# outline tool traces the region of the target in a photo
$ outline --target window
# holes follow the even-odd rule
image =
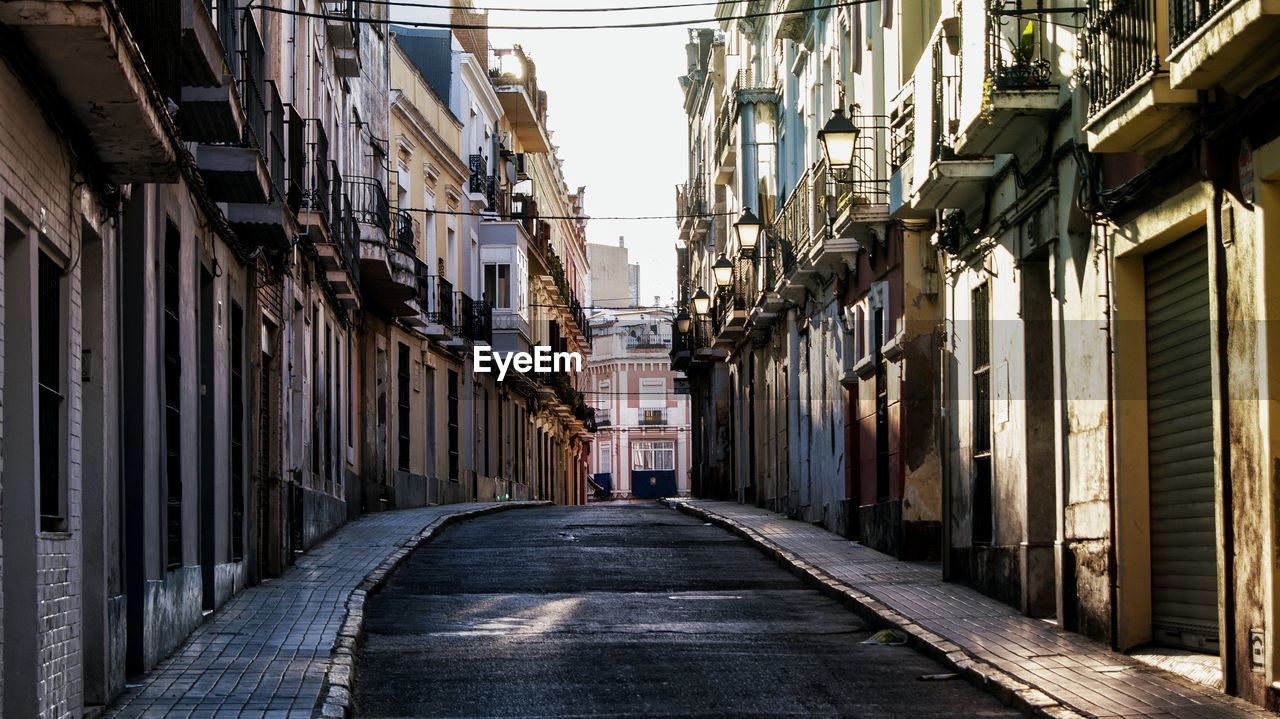
[[[346,442],[349,449],[354,447],[353,435],[354,415],[353,366],[353,337],[348,333],[346,340],[346,380],[345,384],[346,418]]]
[[[670,471],[674,471],[674,457],[675,453],[673,441],[648,441],[632,443],[632,470]]]
[[[62,335],[62,268],[44,252],[39,252],[37,297],[38,309],[37,363],[39,388],[38,411],[40,505],[41,529],[47,531],[61,531],[66,529],[65,485],[62,467],[63,450],[62,413],[64,397],[62,388],[63,370],[62,356],[65,345]]]
[[[663,425],[666,423],[665,418],[665,409],[644,409],[640,423],[642,425]]]
[[[496,264],[492,263],[484,265],[484,279],[483,300],[495,309],[511,309],[511,291],[510,264]]]
[[[612,470],[611,463],[611,445],[608,443],[603,443],[600,447],[600,473],[610,474]]]
[[[410,365],[409,346],[403,343],[397,343],[397,466],[399,470],[408,472],[410,468],[411,438],[410,426],[411,420],[410,393]]]
[[[449,479],[459,480],[459,374],[456,370],[450,369],[447,376],[447,415],[448,459]]]
[[[972,366],[973,398],[971,427],[972,431],[973,471],[972,532],[974,544],[990,544],[993,540],[993,521],[991,453],[990,350],[990,307],[989,284],[983,283],[972,291]]]
[[[179,231],[172,223],[168,222],[163,253],[163,335],[164,383],[163,389],[166,499],[166,567],[173,568],[181,566],[183,561],[182,552],[182,467],[181,444],[182,431],[181,412],[181,335],[179,273],[181,237]]]
[[[244,470],[245,411],[244,398],[244,338],[243,334],[244,314],[239,304],[232,302],[230,315],[231,353],[229,370],[230,376],[230,395],[231,464],[230,468],[231,516],[231,557],[233,561],[243,559],[244,553],[245,475]]]

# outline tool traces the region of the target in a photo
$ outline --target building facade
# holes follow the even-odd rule
[[[76,718],[112,702],[130,676],[149,671],[240,589],[284,571],[304,551],[362,512],[454,501],[534,497],[583,502],[591,412],[571,377],[527,385],[526,397],[470,370],[473,353],[496,343],[481,244],[486,225],[507,223],[470,159],[478,151],[497,161],[514,148],[501,77],[490,75],[487,43],[469,51],[446,31],[442,53],[425,62],[397,43],[382,3],[296,3],[288,13],[273,5],[107,1],[0,5],[0,212],[3,216],[0,461],[0,714]],[[546,242],[566,257],[563,283],[549,259],[525,281],[533,342],[585,347],[575,298],[587,277],[581,191],[569,192],[548,145],[536,165],[555,216],[569,217]]]
[[[684,88],[690,132],[690,180],[677,190],[682,313],[691,329],[674,337],[673,365],[688,370],[693,390],[693,493],[750,501],[827,525],[901,557],[941,557],[947,579],[965,582],[1021,610],[1126,651],[1218,656],[1218,686],[1260,704],[1275,707],[1274,492],[1276,465],[1268,308],[1275,304],[1273,230],[1276,73],[1269,45],[1280,19],[1261,2],[1086,2],[1070,9],[1027,0],[937,0],[917,3],[882,2],[736,21],[744,4],[724,3],[720,29],[691,31]],[[857,128],[838,164],[821,150],[835,108]],[[746,208],[762,219],[760,239],[746,248],[734,226]]]
[[[639,285],[640,268],[638,263],[630,263],[624,237],[619,237],[617,246],[594,243],[587,244],[587,260],[591,269],[588,302],[592,309],[607,308],[619,309],[636,308],[640,306]]]
[[[589,466],[596,495],[603,498],[646,498],[689,495],[690,460],[688,399],[677,387],[680,376],[669,368],[673,314],[664,309],[598,310],[592,314],[593,348],[585,377],[585,391],[595,409],[597,435]]]

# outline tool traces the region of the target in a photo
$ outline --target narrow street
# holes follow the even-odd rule
[[[948,670],[906,647],[862,644],[872,633],[853,613],[809,588],[752,546],[723,530],[653,503],[616,504],[535,509],[487,516],[456,525],[415,552],[366,608],[364,649],[357,660],[356,716],[884,716],[1017,716],[994,699],[960,680],[920,681],[921,676],[943,674]]]

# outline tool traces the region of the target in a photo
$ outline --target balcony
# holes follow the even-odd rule
[[[986,20],[986,66],[984,84],[985,93],[981,103],[970,103],[968,122],[956,136],[954,150],[961,155],[987,155],[1012,152],[1038,129],[1044,127],[1046,118],[1055,113],[1060,105],[1060,95],[1052,59],[1053,44],[1045,31],[1053,27],[1053,16],[1034,0],[997,0],[988,8]]]
[[[149,72],[130,37],[140,33],[167,43],[174,59],[182,54],[176,46],[180,23],[178,6],[160,6],[161,12],[138,12],[137,2],[125,5],[117,15],[114,3],[98,0],[27,2],[0,2],[0,23],[20,31],[21,37],[79,125],[83,127],[82,139],[98,158],[106,178],[115,183],[169,182],[177,178],[177,159],[169,134],[170,122],[164,106],[164,98],[152,92],[144,75]]]
[[[638,422],[639,426],[663,426],[667,425],[667,417],[665,409],[641,409],[640,416]]]
[[[830,230],[828,211],[828,199],[834,199],[829,193],[826,164],[820,163],[806,170],[780,209],[769,232],[769,242],[780,245],[782,256],[779,290],[783,295],[799,300],[807,292],[806,281],[817,274],[818,268],[812,261],[812,253],[815,247],[822,247],[828,238]]]
[[[330,44],[336,50],[356,50],[356,41],[358,29],[356,18],[356,0],[327,0],[323,3],[325,14],[325,31]]]
[[[536,66],[520,47],[496,51],[495,61],[490,62],[490,79],[505,114],[524,152],[548,153],[552,147],[545,131],[546,108],[547,102],[546,93],[538,88],[536,76]]]
[[[1219,85],[1232,92],[1243,94],[1273,73],[1280,59],[1280,46],[1274,41],[1280,34],[1280,3],[1275,0],[1169,0],[1170,45],[1169,76],[1171,87],[1178,90],[1207,90]]]
[[[492,308],[488,303],[473,298],[464,292],[454,292],[452,314],[451,341],[447,345],[458,347],[468,344],[492,345]]]
[[[679,239],[686,242],[701,238],[709,229],[711,220],[707,200],[705,180],[700,172],[690,182],[676,187],[676,214],[678,215]]]
[[[248,99],[244,138],[239,145],[199,145],[196,154],[197,164],[211,196],[217,201],[227,203],[224,213],[228,222],[242,240],[250,244],[281,249],[289,247],[296,229],[293,214],[287,206],[285,192],[286,181],[285,148],[287,142],[285,112],[274,83],[261,81],[262,65],[246,61],[244,68],[243,95]],[[256,31],[250,41],[256,42]]]
[[[454,309],[455,295],[452,283],[440,276],[425,275],[422,279],[419,289],[419,306],[425,314],[427,322],[424,332],[429,338],[437,340],[447,340],[452,338],[455,325],[455,314]]]
[[[393,317],[410,317],[418,314],[418,308],[410,302],[417,297],[419,290],[414,222],[405,212],[391,210],[382,183],[373,178],[353,177],[346,182],[349,203],[346,208],[347,215],[359,236],[360,277],[365,296],[383,312]]]
[[[581,352],[589,353],[592,339],[592,328],[586,319],[586,315],[575,293],[570,286],[558,256],[548,248],[547,259],[549,276],[559,298],[554,307],[550,308],[552,318],[573,332],[568,336],[576,341]]]
[[[1092,0],[1088,5],[1083,42],[1088,71],[1085,84],[1090,98],[1089,119],[1085,126],[1090,151],[1155,153],[1175,142],[1194,124],[1193,113],[1186,111],[1196,103],[1196,91],[1173,88],[1168,70],[1162,60],[1168,53],[1167,17],[1156,5],[1164,0]]]
[[[957,63],[945,50],[945,38],[937,37],[928,53],[917,68],[913,81],[914,90],[924,87],[932,88],[931,102],[923,103],[918,95],[913,99],[916,138],[929,137],[927,146],[916,141],[910,162],[915,188],[906,204],[914,215],[932,216],[936,210],[953,208],[962,209],[974,207],[984,201],[987,181],[994,175],[994,160],[989,157],[961,155],[955,151],[960,115],[960,78]]]
[[[323,128],[316,124],[306,155],[304,179],[290,183],[290,206],[296,212],[302,233],[310,242],[325,282],[340,304],[348,309],[359,308],[360,257],[359,233],[352,219],[343,180],[335,162],[319,160],[328,154],[324,148]]]
[[[751,306],[750,300],[756,281],[755,261],[746,257],[740,257],[734,264],[732,280],[729,286],[717,290],[714,298],[713,317],[716,336],[715,345],[729,348],[734,347],[745,334],[747,319]]]

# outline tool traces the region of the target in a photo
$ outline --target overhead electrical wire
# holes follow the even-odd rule
[[[730,212],[710,213],[663,215],[610,216],[606,215],[571,215],[567,216],[538,214],[534,219],[543,220],[570,220],[574,221],[601,220],[627,221],[640,220],[676,220],[692,218],[710,218],[722,216],[731,216],[735,214]],[[412,208],[394,208],[402,212],[434,214],[450,216],[495,217],[496,213],[492,212],[478,212],[455,210],[446,210],[410,207]],[[514,217],[511,221],[518,221]]]
[[[685,26],[786,15],[799,15],[809,12],[865,5],[881,0],[844,0],[839,2],[796,10],[765,11],[720,17],[634,23],[579,25],[496,25],[485,23],[465,23],[410,21],[399,21],[393,22],[383,19],[352,17],[343,19],[348,22],[367,24],[391,24],[410,27],[464,30],[506,30],[510,31],[640,29]],[[332,19],[332,14],[283,9],[260,4],[256,0],[245,7],[246,12],[253,9],[297,17]]]
[[[722,5],[726,0],[708,0],[700,2],[691,2],[651,5],[580,8],[535,8],[511,6],[461,7],[450,4],[438,4],[417,2],[413,0],[363,0],[366,4],[384,6],[432,9],[456,9],[475,13],[494,12],[545,13],[605,13],[650,10],[681,9]]]

